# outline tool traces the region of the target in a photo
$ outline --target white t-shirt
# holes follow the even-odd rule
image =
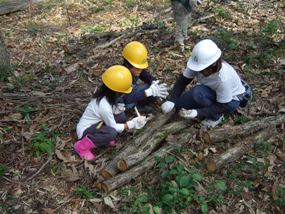
[[[76,129],[77,135],[79,139],[83,136],[83,132],[92,125],[93,125],[102,121],[108,126],[112,127],[118,132],[122,132],[124,129],[124,124],[120,123],[116,123],[113,112],[113,109],[111,105],[104,96],[100,101],[99,105],[97,104],[96,99],[92,99],[86,108],[83,114],[80,119],[79,123],[77,125]]]
[[[191,69],[187,68],[183,71],[183,75],[188,78],[191,79],[195,77],[197,77],[197,79],[198,83],[207,86],[216,92],[216,101],[220,103],[227,103],[234,99],[234,100],[238,100],[237,95],[239,95],[245,92],[245,89],[241,82],[241,80],[234,68],[230,65],[227,62],[223,61],[222,66],[219,72],[213,74],[207,77],[205,77],[202,73],[190,70]]]

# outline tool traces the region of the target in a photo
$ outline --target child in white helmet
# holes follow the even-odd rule
[[[92,151],[93,149],[115,144],[116,143],[115,139],[118,133],[120,133],[126,129],[142,129],[146,123],[146,117],[142,116],[136,117],[128,121],[124,112],[116,102],[117,98],[121,95],[131,93],[132,89],[132,76],[130,72],[126,67],[119,65],[115,65],[107,69],[102,75],[102,86],[97,90],[92,99],[86,108],[76,128],[77,135],[79,140],[75,143],[74,148],[77,153],[80,157],[90,161],[96,159]]]
[[[169,101],[164,102],[161,107],[163,112],[166,113],[170,111],[175,107],[179,112],[179,115],[188,119],[193,119],[195,118],[202,119],[202,124],[209,127],[213,127],[217,125],[221,122],[223,113],[229,113],[235,111],[240,106],[244,107],[251,94],[251,89],[245,82],[241,80],[234,68],[221,58],[222,52],[212,40],[206,39],[197,43],[192,50],[192,54],[188,61],[187,66],[177,80],[170,94]],[[187,91],[182,94],[185,88],[196,76],[198,84],[189,91]]]

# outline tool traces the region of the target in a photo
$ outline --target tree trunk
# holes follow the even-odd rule
[[[248,137],[240,141],[238,144],[231,148],[226,151],[216,158],[214,159],[210,159],[206,161],[206,166],[209,172],[215,172],[221,170],[222,167],[231,162],[233,162],[240,158],[243,155],[249,152],[254,144],[262,142],[268,139],[273,135],[273,131],[266,130],[262,130],[253,136]]]
[[[0,69],[1,69],[10,65],[10,59],[9,54],[5,45],[4,38],[2,34],[2,32],[0,32]]]
[[[149,123],[148,125],[147,123],[147,131],[142,130],[142,131],[139,135],[135,137],[134,141],[131,142],[133,143],[128,144],[119,152],[117,156],[112,159],[105,167],[104,169],[103,169],[99,172],[102,177],[106,179],[110,178],[119,173],[119,171],[117,167],[117,161],[124,157],[125,157],[135,152],[140,146],[140,145],[145,143],[150,136],[165,124],[167,123],[167,121],[171,118],[174,113],[174,111],[169,112],[171,113],[166,114],[162,114],[158,116],[156,116],[157,118]]]
[[[169,134],[175,134],[180,131],[183,130],[192,125],[191,121],[183,120],[166,125],[162,130],[158,131],[153,135],[140,147],[136,150],[136,152],[124,157],[120,158],[117,163],[117,168],[121,171],[125,171],[143,160],[150,154],[159,147],[161,142],[166,139]]]
[[[177,148],[178,148],[189,142],[189,139],[191,139],[193,135],[193,131],[191,132],[187,132],[179,135],[175,142],[168,143],[149,156],[143,161],[138,165],[132,168],[127,171],[107,180],[104,181],[97,186],[106,192],[110,192],[128,183],[133,179],[144,173],[149,170],[155,165],[156,161],[155,157],[159,157],[162,158]],[[197,131],[196,129],[195,132]]]
[[[279,125],[283,123],[285,123],[285,115],[276,115],[278,116],[273,116],[265,118],[263,118],[260,120],[247,122],[247,123],[237,126],[228,127],[224,127],[217,129],[216,129],[209,131],[202,131],[200,135],[200,137],[205,143],[209,144],[224,141],[229,141],[244,137],[251,135],[256,132],[269,127],[274,127]]]

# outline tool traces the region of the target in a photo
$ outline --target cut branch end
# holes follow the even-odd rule
[[[123,159],[119,159],[117,162],[117,168],[121,171],[123,172],[127,170],[128,168],[127,162]]]

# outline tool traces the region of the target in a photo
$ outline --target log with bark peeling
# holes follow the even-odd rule
[[[171,152],[180,147],[186,144],[191,140],[193,136],[193,135],[198,131],[193,128],[191,129],[185,133],[179,134],[177,139],[175,141],[171,142],[168,143],[160,148],[155,152],[150,155],[145,159],[138,165],[130,169],[123,173],[119,174],[116,176],[102,182],[97,186],[99,187],[106,192],[110,192],[128,183],[133,179],[139,176],[154,167],[154,166],[156,162],[156,157],[164,158],[162,157],[164,157]]]
[[[127,156],[120,158],[117,163],[117,168],[121,171],[125,171],[143,160],[151,153],[158,148],[161,142],[166,139],[169,134],[175,134],[180,131],[192,125],[191,121],[183,120],[185,121],[179,121],[172,123],[168,124],[160,130],[155,133],[143,144],[133,153]]]
[[[269,139],[273,134],[272,130],[276,130],[275,129],[272,129],[268,130],[263,130],[258,132],[254,135],[246,138],[240,141],[238,144],[231,148],[226,151],[214,159],[210,159],[206,161],[206,166],[209,172],[214,172],[219,171],[222,167],[231,162],[233,162],[240,158],[243,155],[249,152],[254,144],[262,142],[265,140]]]
[[[106,179],[110,178],[119,173],[119,171],[117,167],[117,161],[122,158],[127,156],[135,152],[140,146],[142,144],[155,132],[165,124],[167,123],[174,113],[174,111],[172,111],[167,114],[161,114],[157,116],[155,120],[151,121],[146,127],[147,131],[142,130],[142,131],[134,140],[131,144],[127,144],[118,154],[116,157],[115,157],[99,172],[102,177]]]
[[[251,121],[241,125],[229,127],[223,127],[218,129],[207,131],[202,131],[200,135],[200,137],[205,143],[209,144],[217,142],[234,140],[233,139],[233,137],[238,138],[240,138],[248,136],[253,134],[263,129],[274,126],[277,126],[283,123],[285,123],[285,115],[278,115],[276,116],[272,116],[260,119],[260,120],[255,121]]]

